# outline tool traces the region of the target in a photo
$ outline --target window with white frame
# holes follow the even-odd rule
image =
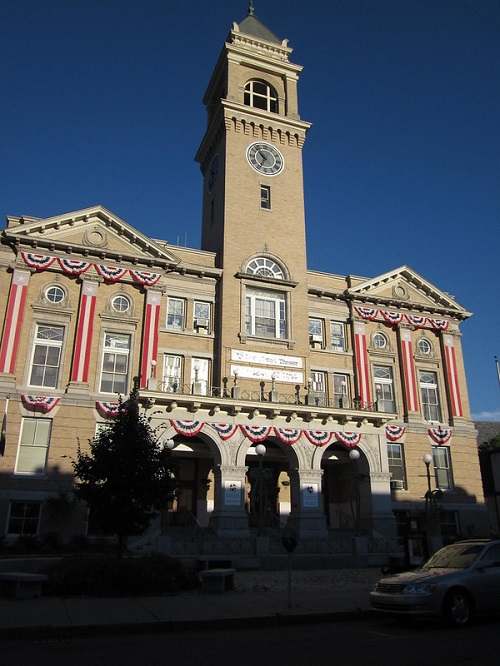
[[[418,341],[417,346],[418,344],[418,349],[421,354],[426,356],[430,355],[432,351],[432,347],[430,342],[427,338],[423,337],[421,337]]]
[[[50,440],[52,423],[52,419],[36,418],[23,418],[22,420],[18,452],[15,471],[16,474],[37,475],[45,475],[47,458]]]
[[[269,290],[262,290],[251,288],[247,288],[246,293],[246,334],[267,338],[286,338],[286,305],[284,293]]]
[[[314,394],[314,398],[316,406],[326,406],[326,373],[319,371],[311,371],[310,377],[311,379],[311,388]]]
[[[334,406],[337,407],[345,408],[349,407],[350,402],[349,397],[349,376],[345,374],[341,373],[334,373],[333,379],[334,387]]]
[[[378,331],[373,335],[372,341],[374,347],[379,350],[386,349],[388,344],[387,339],[387,337],[382,333]]]
[[[208,382],[209,378],[209,360],[201,358],[193,358],[191,364],[191,386],[196,381],[198,382],[201,395],[207,395]]]
[[[436,372],[430,371],[421,371],[419,374],[420,389],[424,419],[431,421],[441,422],[441,411],[440,404],[437,381],[437,376]]]
[[[104,393],[123,394],[127,392],[130,350],[131,342],[130,335],[114,333],[106,333],[104,339],[104,348],[102,364],[100,387],[100,392]]]
[[[45,292],[45,296],[48,301],[53,304],[57,304],[62,303],[65,298],[65,291],[60,286],[56,285],[52,285],[47,288]]]
[[[256,275],[263,277],[268,277],[276,279],[284,279],[284,273],[282,268],[272,260],[266,257],[256,257],[249,262],[246,268],[246,272],[249,274]]]
[[[32,386],[52,388],[57,388],[64,334],[64,327],[60,326],[43,324],[38,324],[36,328],[29,383]]]
[[[271,208],[271,201],[270,186],[266,185],[261,185],[260,189],[261,193],[261,208],[263,209],[270,210]]]
[[[11,502],[10,507],[7,533],[13,535],[37,535],[39,531],[39,526],[41,511],[41,502],[25,501]]]
[[[194,328],[199,332],[204,333],[208,333],[210,330],[210,303],[206,302],[198,301],[194,301]]]
[[[278,113],[278,99],[276,91],[266,82],[259,80],[251,80],[246,83],[244,91],[244,105],[275,113]]]
[[[310,344],[313,346],[323,346],[323,320],[316,318],[309,318],[308,328],[309,332]]]
[[[445,446],[432,446],[432,453],[436,487],[444,490],[452,488],[452,480],[449,448]]]
[[[330,340],[331,346],[333,351],[337,352],[341,352],[346,351],[347,347],[346,345],[345,328],[345,324],[341,322],[331,321],[330,324]]]
[[[167,329],[179,331],[184,329],[184,324],[185,302],[183,299],[175,298],[168,298],[167,309]]]
[[[374,366],[373,371],[378,411],[394,413],[395,409],[393,378],[392,368],[389,366]]]
[[[395,487],[400,486],[400,490],[404,488],[406,483],[405,466],[403,452],[403,447],[400,443],[388,442],[387,444],[388,464],[391,475],[391,481],[396,482],[392,485]]]
[[[179,392],[181,384],[182,362],[182,357],[175,355],[164,355],[163,376],[163,391],[168,392]]]

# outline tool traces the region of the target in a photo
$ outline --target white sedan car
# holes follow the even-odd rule
[[[374,610],[407,617],[430,616],[443,617],[458,626],[466,626],[475,614],[490,613],[500,611],[500,540],[483,540],[478,539],[457,542],[444,547],[435,553],[423,566],[416,570],[400,573],[380,579],[369,596],[371,605]]]

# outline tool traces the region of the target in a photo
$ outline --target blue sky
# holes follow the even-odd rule
[[[292,60],[304,66],[299,86],[301,118],[313,123],[304,150],[305,185],[309,267],[314,270],[373,277],[405,263],[475,314],[461,327],[473,419],[500,420],[500,391],[493,357],[500,354],[499,260],[500,166],[500,2],[490,0],[254,0],[256,16],[294,49]],[[248,0],[3,0],[0,4],[2,114],[0,118],[0,214],[48,217],[100,203],[148,235],[193,247],[200,246],[201,174],[193,159],[206,126],[203,93],[232,22],[245,18]]]

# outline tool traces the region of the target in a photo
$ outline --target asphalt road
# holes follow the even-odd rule
[[[333,666],[385,666],[402,663],[406,666],[478,666],[495,666],[500,662],[496,640],[499,618],[482,619],[465,629],[454,629],[435,621],[400,623],[391,619],[377,616],[372,619],[268,628],[258,628],[200,631],[182,631],[157,634],[144,634],[44,640],[0,640],[0,663],[4,666],[54,666],[65,663],[75,666],[101,665],[142,666],[171,664],[187,666],[222,666],[229,663],[238,666]]]

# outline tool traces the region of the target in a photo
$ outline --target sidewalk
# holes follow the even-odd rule
[[[365,616],[369,611],[368,593],[381,574],[377,568],[353,570],[292,571],[291,594],[289,592],[287,571],[257,572],[238,571],[235,575],[235,589],[221,594],[203,594],[199,592],[188,592],[172,597],[104,598],[63,598],[43,597],[31,600],[19,600],[0,598],[0,638],[7,637],[78,635],[165,631],[206,628],[227,628],[231,626],[248,626],[314,622]]]

